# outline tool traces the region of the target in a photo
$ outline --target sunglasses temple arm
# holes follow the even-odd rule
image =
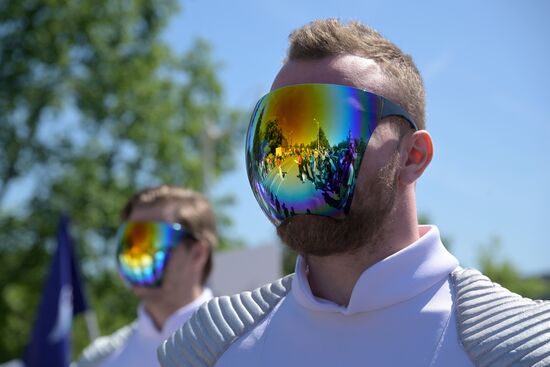
[[[419,130],[412,116],[398,105],[387,99],[381,96],[382,108],[381,115],[381,119],[392,116],[402,117],[409,123],[414,130]]]

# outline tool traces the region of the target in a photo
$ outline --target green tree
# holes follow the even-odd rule
[[[501,258],[500,254],[501,244],[501,240],[497,237],[493,237],[488,243],[481,246],[479,252],[479,257],[480,271],[494,282],[499,284],[513,292],[532,299],[541,299],[548,295],[550,288],[549,284],[540,278],[534,277],[528,277],[522,276],[514,264],[510,260]]]
[[[319,129],[318,135],[318,140],[316,139],[312,140],[308,146],[309,148],[313,149],[317,149],[318,145],[320,149],[326,149],[330,148],[330,144],[322,127],[320,128]]]
[[[251,152],[248,158],[251,162],[258,157],[263,157],[265,153],[262,148],[261,128],[264,111],[264,108],[258,112],[259,113],[258,122],[256,125],[254,132],[253,147]]]
[[[135,299],[123,295],[128,294],[114,273],[113,235],[118,224],[118,213],[131,193],[146,186],[168,183],[200,189],[234,167],[231,151],[232,144],[243,136],[240,113],[224,107],[222,88],[217,76],[218,64],[213,62],[209,45],[199,39],[185,55],[175,55],[160,38],[169,18],[177,9],[175,0],[114,0],[109,2],[56,0],[29,0],[0,2],[0,195],[0,254],[5,266],[0,274],[0,361],[21,356],[30,331],[51,251],[59,214],[65,212],[71,215],[74,234],[83,263],[93,307],[97,312],[102,333],[108,333],[135,317]],[[88,342],[79,320],[75,329],[76,353]],[[213,152],[204,151],[204,142],[211,138],[212,126],[217,134]],[[22,187],[31,193],[13,205],[12,201]],[[221,224],[228,224],[228,218],[219,209]],[[221,198],[216,204],[223,207],[231,198]],[[231,246],[233,242],[226,239],[223,245]]]
[[[282,131],[278,124],[278,120],[271,120],[267,122],[264,134],[264,138],[267,140],[268,144],[267,148],[268,150],[267,154],[272,153],[270,154],[275,154],[276,148],[282,146],[283,136]]]

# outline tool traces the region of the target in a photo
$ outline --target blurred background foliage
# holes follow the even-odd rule
[[[123,285],[114,271],[113,235],[119,223],[119,212],[127,198],[138,189],[162,183],[181,185],[205,191],[222,175],[235,167],[231,148],[242,141],[245,120],[242,112],[227,107],[217,72],[221,66],[212,56],[209,45],[200,39],[183,55],[174,53],[160,37],[171,15],[180,10],[175,0],[117,0],[103,1],[81,0],[23,0],[0,2],[0,257],[3,266],[0,276],[0,362],[21,356],[28,339],[54,243],[55,231],[61,212],[71,215],[74,240],[81,259],[91,304],[97,315],[102,334],[108,334],[134,319],[137,301]],[[536,298],[549,297],[548,279],[523,278],[508,260],[498,260],[498,240],[493,240],[480,249],[481,270],[501,284],[528,297]],[[239,247],[240,241],[222,235],[231,222],[224,208],[231,204],[231,197],[214,198],[221,225],[222,248]],[[83,320],[79,317],[74,324],[73,354],[77,355],[89,342]],[[295,254],[285,251],[283,267],[285,273],[293,272]]]
[[[550,299],[550,279],[549,275],[540,277],[526,277],[522,275],[512,261],[502,258],[500,250],[501,248],[501,240],[497,235],[485,243],[480,245],[478,259],[482,272],[494,282],[500,284],[508,289],[525,297],[533,299]]]
[[[244,125],[241,112],[226,107],[222,87],[217,74],[221,65],[213,59],[209,45],[200,39],[183,55],[175,54],[161,38],[171,14],[179,10],[175,0],[100,1],[86,0],[25,0],[0,2],[0,251],[3,267],[0,275],[0,361],[20,357],[27,341],[47,269],[60,214],[65,211],[72,219],[72,231],[81,258],[92,305],[98,316],[101,332],[106,335],[135,318],[136,302],[113,271],[114,257],[113,235],[119,223],[119,212],[128,197],[138,189],[162,183],[181,185],[200,190],[208,187],[223,174],[234,167],[232,147],[242,140]],[[77,320],[74,330],[74,350],[77,354],[89,341],[82,320]],[[232,199],[223,197],[215,200],[223,231],[230,221],[223,209]],[[221,247],[226,248],[238,245],[238,241],[224,237]]]

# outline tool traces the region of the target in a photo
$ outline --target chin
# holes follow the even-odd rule
[[[160,287],[149,287],[139,286],[135,286],[131,288],[134,295],[141,299],[142,298],[153,297],[157,296],[160,290]]]
[[[297,252],[303,255],[328,256],[334,254],[346,252],[350,250],[350,245],[345,236],[341,235],[348,229],[347,219],[337,219],[314,215],[298,215],[283,222],[277,229],[277,233],[282,242]]]

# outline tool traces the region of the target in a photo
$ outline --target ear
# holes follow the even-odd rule
[[[402,147],[402,155],[405,162],[400,173],[400,181],[404,184],[412,184],[419,178],[430,163],[433,157],[433,144],[430,134],[424,130],[420,130],[405,138],[406,140]]]
[[[189,250],[189,254],[190,258],[194,264],[197,268],[202,269],[208,258],[209,253],[210,249],[208,244],[204,241],[201,240],[193,245]]]

